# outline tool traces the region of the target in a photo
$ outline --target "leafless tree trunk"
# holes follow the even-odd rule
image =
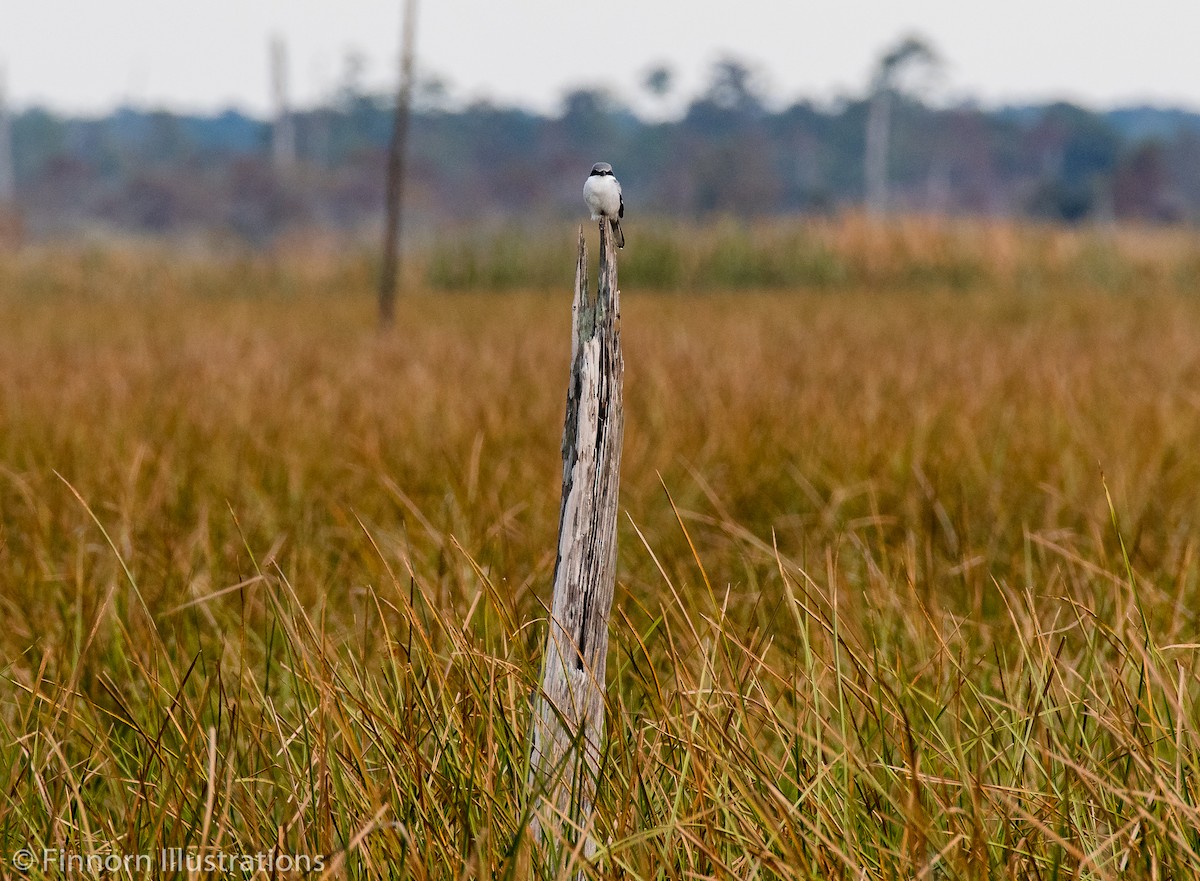
[[[864,171],[868,211],[872,216],[881,217],[887,212],[888,188],[888,177],[887,166],[890,132],[891,96],[887,88],[880,88],[873,94],[869,103],[866,131],[865,166]]]
[[[385,235],[379,293],[379,318],[381,327],[389,327],[394,323],[395,305],[400,264],[400,243],[406,150],[411,106],[417,1],[406,0],[404,17],[399,81],[392,136],[389,144],[387,170]]]
[[[277,171],[284,172],[292,168],[296,160],[296,147],[294,123],[289,104],[286,45],[281,37],[274,37],[270,45],[270,59],[272,94],[274,106],[274,121],[272,133],[272,158]]]
[[[557,557],[541,690],[534,710],[530,789],[534,804],[533,837],[559,872],[596,851],[591,822],[604,729],[604,690],[609,618],[615,584],[619,472],[623,433],[623,359],[620,343],[620,309],[616,256],[609,222],[600,221],[600,264],[597,294],[590,298],[587,289],[587,254],[582,228],[579,238],[573,312],[572,362],[563,439],[563,480]]]
[[[864,173],[867,211],[876,218],[886,214],[888,207],[888,156],[893,96],[898,87],[898,77],[905,70],[919,64],[932,71],[939,63],[937,55],[929,44],[919,37],[909,36],[898,43],[881,57],[872,78],[865,135]]]
[[[4,69],[0,66],[0,210],[10,208],[15,200],[15,179],[12,150],[11,121],[8,109],[6,76]]]

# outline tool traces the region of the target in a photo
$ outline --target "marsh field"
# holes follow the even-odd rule
[[[617,584],[610,631],[606,741],[596,815],[600,851],[587,877],[645,879],[1071,879],[1192,877],[1200,857],[1200,236],[1188,231],[1080,230],[902,221],[880,228],[852,218],[819,223],[629,231],[621,274],[626,406]],[[28,877],[63,878],[56,854],[208,853],[318,855],[329,877],[440,879],[549,877],[526,843],[529,698],[537,686],[555,549],[574,257],[569,229],[558,239],[459,237],[413,252],[394,331],[376,331],[371,260],[362,254],[296,241],[267,254],[174,252],[145,246],[33,247],[0,258],[0,876],[21,847],[39,855]],[[132,866],[71,877],[144,877]]]

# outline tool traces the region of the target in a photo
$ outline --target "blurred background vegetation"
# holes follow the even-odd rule
[[[1029,218],[1067,222],[1195,222],[1200,216],[1200,115],[1177,108],[1127,107],[1098,112],[1065,103],[987,109],[967,103],[947,106],[924,88],[889,79],[884,56],[869,93],[822,104],[804,100],[787,103],[767,93],[764,71],[730,57],[713,64],[706,87],[688,100],[682,116],[661,120],[642,119],[610,91],[584,88],[566,92],[556,116],[483,102],[466,104],[453,100],[444,80],[421,75],[414,99],[406,211],[413,236],[523,222],[549,223],[578,215],[580,172],[598,157],[613,162],[626,186],[632,217],[687,218],[823,215],[859,205],[868,197],[864,159],[872,100],[885,88],[891,101],[886,156],[889,210],[903,213]],[[353,234],[376,230],[384,198],[384,166],[394,98],[365,91],[351,62],[336,93],[325,105],[289,113],[287,163],[272,148],[274,122],[231,110],[210,117],[128,107],[97,118],[76,118],[33,107],[11,116],[12,199],[26,237],[69,236],[81,233],[216,237],[260,245],[297,230],[315,228]],[[675,98],[676,73],[663,65],[645,72],[647,98]]]

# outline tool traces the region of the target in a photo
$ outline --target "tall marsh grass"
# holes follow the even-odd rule
[[[600,852],[588,878],[958,878],[1187,878],[1200,863],[1199,596],[1200,506],[1200,301],[1179,292],[1190,244],[1129,237],[1116,256],[1092,253],[1066,233],[1017,230],[980,243],[960,286],[923,267],[959,264],[909,227],[888,233],[893,250],[852,261],[854,226],[836,238],[847,268],[836,298],[808,289],[655,297],[639,291],[633,228],[622,276],[627,375],[621,535],[609,665],[606,753],[596,815]],[[567,876],[528,847],[527,736],[553,570],[570,290],[438,296],[422,289],[401,300],[396,334],[375,333],[369,265],[331,253],[214,260],[128,252],[39,251],[0,260],[0,872],[10,876],[20,847],[39,855],[30,878],[63,877],[42,853],[318,854],[329,877],[439,879]],[[753,265],[764,240],[705,229],[711,250],[679,250],[679,280],[716,256],[761,289],[785,283]],[[1111,259],[1130,269],[1118,286],[1067,268]],[[134,869],[94,877],[144,877]]]
[[[1094,290],[1133,294],[1143,289],[1193,291],[1200,287],[1200,240],[1194,231],[1096,227],[1073,229],[970,219],[904,218],[882,224],[856,215],[825,219],[749,222],[732,220],[688,228],[675,222],[629,220],[629,246],[622,255],[622,283],[639,290],[700,291],[750,288],[839,290],[882,289],[970,291],[985,287],[1031,291]],[[571,266],[561,258],[573,242],[567,230],[545,235],[510,230],[500,234],[468,233],[436,242],[422,252],[419,261],[427,285],[439,290],[489,290],[568,285]]]

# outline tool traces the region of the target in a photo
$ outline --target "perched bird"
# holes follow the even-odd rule
[[[624,210],[621,185],[614,175],[611,165],[605,161],[594,164],[584,186],[584,198],[594,221],[603,217],[609,219],[618,249],[624,247],[624,238],[620,223]]]

